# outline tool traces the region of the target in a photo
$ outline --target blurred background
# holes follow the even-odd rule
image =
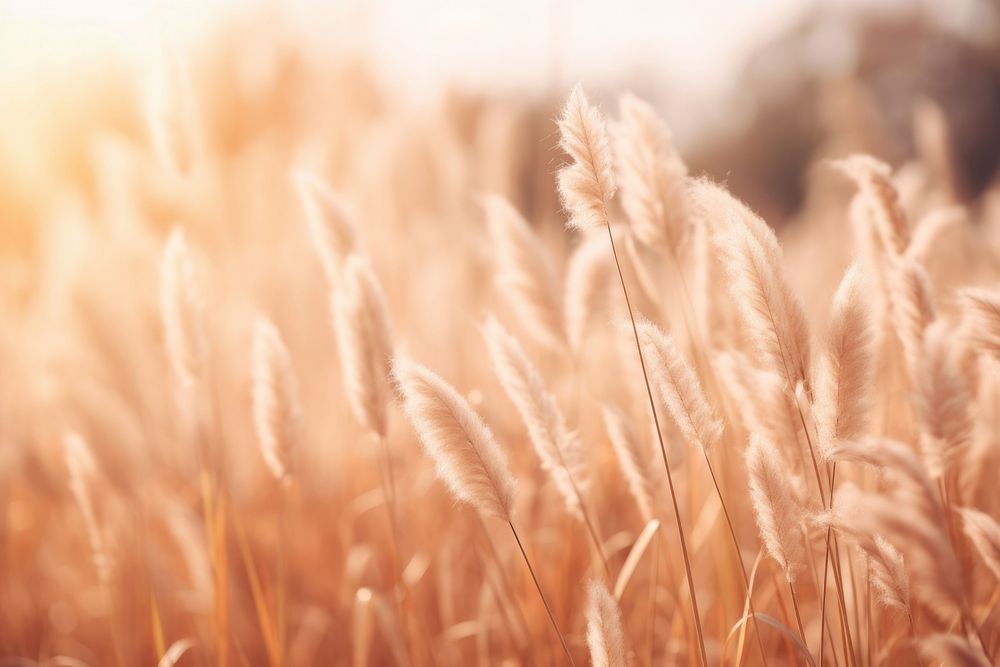
[[[274,124],[281,113],[299,116],[295,130],[307,136],[307,123],[345,108],[366,109],[372,119],[383,104],[412,110],[440,108],[462,121],[460,141],[474,142],[490,123],[501,123],[495,101],[511,110],[506,122],[532,125],[537,130],[517,148],[540,175],[551,170],[555,103],[573,83],[581,80],[596,99],[609,104],[626,88],[653,102],[668,121],[691,166],[725,180],[769,218],[779,222],[801,204],[803,169],[830,136],[898,163],[918,152],[914,121],[922,108],[926,133],[940,120],[957,163],[955,191],[962,198],[975,197],[993,175],[1000,135],[1000,72],[997,3],[986,0],[722,0],[606,3],[516,0],[503,3],[393,0],[324,2],[171,2],[152,0],[1,0],[0,5],[0,143],[0,214],[5,248],[31,243],[23,221],[52,200],[33,195],[54,177],[81,184],[93,179],[93,143],[104,132],[135,138],[146,132],[139,88],[166,50],[190,61],[201,106],[218,116],[207,123],[206,140],[234,151]],[[551,201],[540,201],[536,212],[546,211]]]

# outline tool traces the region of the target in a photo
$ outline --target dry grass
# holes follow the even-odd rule
[[[400,112],[348,72],[336,75],[349,97],[331,118],[316,112],[313,97],[258,111],[264,128],[227,144],[211,121],[212,93],[175,61],[157,82],[147,106],[150,133],[101,144],[118,158],[99,162],[106,187],[85,203],[69,197],[39,229],[34,261],[12,265],[25,288],[3,293],[0,473],[0,661],[12,664],[304,665],[629,664],[987,665],[1000,661],[1000,500],[994,489],[1000,456],[1000,188],[962,209],[940,164],[908,163],[911,188],[900,188],[901,172],[867,155],[819,163],[807,206],[780,235],[721,185],[692,175],[652,107],[632,95],[622,96],[619,118],[609,119],[576,87],[556,125],[565,166],[526,195],[515,183],[532,178],[513,154],[524,128],[501,103],[472,118]],[[566,212],[545,208],[558,190]]]

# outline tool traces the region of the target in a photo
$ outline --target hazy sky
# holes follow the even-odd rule
[[[909,6],[931,6],[949,22],[976,24],[969,8],[976,0],[506,0],[499,2],[481,0],[239,0],[0,0],[0,84],[32,70],[38,62],[72,66],[81,48],[107,52],[125,51],[139,63],[165,34],[199,35],[223,13],[272,3],[274,16],[299,34],[308,51],[321,58],[332,52],[365,49],[385,80],[408,90],[408,101],[434,96],[442,83],[457,82],[468,88],[492,91],[542,92],[550,85],[562,90],[578,80],[593,88],[617,89],[636,80],[655,82],[657,90],[669,90],[674,105],[680,100],[697,114],[714,109],[724,94],[738,87],[739,66],[753,50],[816,6],[861,7],[877,11]],[[849,58],[848,40],[834,29],[826,33],[812,51],[824,58]]]

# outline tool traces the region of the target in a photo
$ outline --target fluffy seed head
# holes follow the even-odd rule
[[[91,491],[97,467],[89,446],[82,436],[74,432],[67,432],[63,439],[63,449],[69,476],[69,486],[83,517],[94,565],[100,580],[106,584],[110,579],[112,563],[103,530],[98,521],[93,502]]]
[[[833,442],[856,438],[863,434],[867,421],[873,371],[872,334],[867,307],[863,300],[863,284],[858,266],[853,264],[845,274],[833,300],[831,321],[823,352],[817,386],[816,412],[820,430],[820,450],[826,458]]]
[[[495,372],[508,396],[517,409],[528,431],[529,437],[544,469],[549,473],[569,512],[582,519],[581,493],[589,486],[586,456],[579,437],[570,430],[555,398],[546,389],[542,377],[528,359],[523,349],[514,337],[509,334],[496,319],[491,317],[483,327],[484,335]]]
[[[637,325],[642,352],[659,394],[685,439],[691,444],[699,447],[706,451],[722,436],[723,424],[710,405],[693,370],[684,359],[671,337],[650,322],[642,322]]]
[[[343,200],[328,187],[318,176],[306,171],[298,171],[293,176],[296,189],[304,210],[308,234],[315,253],[328,280],[333,282],[338,274],[342,263],[357,247],[355,226],[347,207]]]
[[[899,200],[899,194],[891,179],[891,170],[889,166],[868,155],[855,155],[846,159],[835,162],[835,166],[856,183],[863,196],[867,210],[884,245],[894,255],[898,256],[904,253],[909,243],[910,235],[908,222]]]
[[[800,510],[788,479],[788,471],[783,468],[773,446],[757,434],[752,434],[746,456],[750,495],[760,534],[768,553],[780,566],[789,582],[793,582],[801,566],[803,551],[800,523]]]
[[[625,635],[622,626],[621,613],[616,602],[604,584],[596,581],[590,584],[588,588],[587,629],[587,641],[594,667],[626,667]]]
[[[299,441],[302,416],[297,380],[290,355],[275,325],[267,318],[258,318],[253,328],[251,368],[253,416],[259,446],[265,462],[276,479],[285,483],[290,479],[292,454]]]
[[[508,467],[506,457],[487,425],[462,396],[444,380],[423,366],[397,355],[393,362],[393,374],[402,394],[404,409],[427,453],[435,463],[438,475],[457,499],[471,505],[482,513],[510,521],[517,483]]]
[[[380,437],[385,437],[387,430],[387,415],[390,399],[389,380],[392,350],[389,320],[378,280],[368,263],[358,255],[352,255],[345,264],[333,304],[333,319],[339,347],[344,386],[350,406],[355,416],[364,427]]]
[[[589,104],[581,86],[577,85],[570,94],[558,123],[560,134],[560,146],[574,161],[559,171],[557,180],[559,192],[564,207],[570,215],[567,225],[581,231],[609,224],[607,209],[616,189],[610,145],[604,119],[600,112]]]
[[[619,101],[621,119],[615,128],[615,144],[622,195],[622,204],[634,233],[644,244],[662,250],[672,247],[676,249],[683,241],[687,233],[686,167],[676,150],[669,130],[649,104],[630,94],[624,94]]]
[[[204,299],[197,280],[194,262],[181,228],[174,228],[164,249],[161,263],[160,304],[166,349],[179,395],[183,397],[189,395],[202,375],[206,354],[206,345],[204,325]]]

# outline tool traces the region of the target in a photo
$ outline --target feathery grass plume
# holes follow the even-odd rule
[[[671,248],[675,250],[683,243],[687,233],[686,196],[687,168],[676,149],[670,132],[649,104],[629,93],[620,96],[619,105],[621,120],[613,127],[623,207],[636,237],[646,245],[662,251]]]
[[[872,583],[878,593],[878,600],[886,606],[898,609],[910,614],[909,576],[906,571],[904,558],[901,552],[880,535],[876,534],[872,539],[872,548],[864,548],[869,557],[868,561]]]
[[[334,282],[345,259],[356,250],[357,244],[355,225],[346,204],[320,177],[300,169],[293,174],[293,180],[299,197],[305,212],[305,218],[310,241],[328,281]]]
[[[900,256],[905,252],[910,240],[910,232],[908,222],[899,200],[899,194],[891,179],[891,170],[888,165],[868,155],[854,155],[845,159],[833,162],[834,166],[855,182],[864,199],[866,208],[885,248],[894,256]]]
[[[593,667],[627,667],[625,639],[620,610],[614,598],[603,583],[594,580],[588,587],[587,628],[587,642],[590,652]]]
[[[573,159],[573,163],[559,170],[557,179],[559,193],[564,207],[569,214],[568,227],[583,231],[609,224],[607,208],[616,188],[611,150],[608,135],[603,116],[595,107],[590,106],[581,85],[577,84],[572,91],[564,107],[558,123],[560,134],[560,147]]]
[[[89,446],[82,436],[74,432],[67,432],[63,438],[64,455],[69,475],[69,488],[82,514],[93,561],[99,579],[104,585],[110,581],[112,564],[104,533],[98,521],[94,507],[91,492],[92,481],[97,469],[96,464]]]
[[[943,664],[953,667],[991,667],[991,663],[980,647],[976,646],[968,638],[955,634],[936,634],[920,638],[918,645],[921,656],[927,660],[941,660]]]
[[[925,332],[924,348],[915,379],[916,416],[921,428],[920,444],[926,466],[932,478],[938,478],[944,475],[951,463],[968,442],[972,434],[973,422],[969,411],[970,397],[964,380],[957,366],[950,333],[945,323],[939,321],[931,325]]]
[[[859,267],[853,264],[845,274],[833,298],[831,320],[822,356],[817,386],[816,412],[820,430],[819,451],[824,459],[828,458],[831,443],[837,440],[858,438],[863,432],[868,418],[873,372],[872,332],[867,308],[862,295],[863,284]]]
[[[363,426],[383,439],[387,432],[387,413],[391,397],[389,382],[392,347],[389,320],[380,286],[369,264],[361,256],[354,254],[345,261],[332,306],[334,326],[338,343],[345,390],[349,404],[355,416]]]
[[[619,408],[609,405],[602,405],[602,412],[604,423],[615,454],[627,483],[629,490],[636,502],[644,522],[647,523],[656,517],[656,505],[657,471],[654,457],[655,453],[644,440],[640,439],[627,415]]]
[[[957,293],[963,321],[962,330],[970,345],[977,353],[987,355],[1000,360],[1000,292],[985,288],[974,287],[962,289]]]
[[[723,424],[708,402],[694,371],[684,359],[671,337],[650,322],[638,322],[639,336],[643,351],[659,394],[685,439],[692,445],[696,445],[706,452],[722,436]]]
[[[741,317],[763,365],[777,369],[791,388],[801,380],[809,387],[809,332],[805,315],[786,279],[780,246],[772,229],[740,202],[717,186],[702,183],[692,186],[692,197],[704,211],[703,215],[716,215],[727,223],[715,238],[716,247],[720,251],[729,276],[730,292],[739,309]]]
[[[1000,526],[994,518],[987,514],[973,508],[966,507],[958,509],[963,519],[963,528],[966,535],[973,544],[987,566],[996,577],[1000,580]]]
[[[181,53],[170,44],[164,44],[155,52],[151,70],[144,81],[144,110],[153,149],[162,163],[175,172],[188,172],[204,155],[202,131],[197,109],[190,69],[186,60]]]
[[[804,553],[801,531],[801,509],[795,499],[788,478],[788,473],[780,464],[772,444],[766,442],[760,434],[752,433],[746,453],[746,461],[749,480],[750,498],[762,540],[769,554],[781,567],[789,583],[794,583],[797,573],[802,567],[801,559]]]
[[[588,234],[571,255],[567,271],[564,305],[567,338],[573,351],[579,351],[585,337],[588,325],[592,320],[602,299],[608,293],[608,284],[612,276],[613,264],[607,253],[607,245],[603,234]],[[620,235],[620,230],[613,226],[612,235]]]
[[[890,302],[897,335],[901,343],[911,379],[914,379],[923,353],[925,330],[936,317],[934,302],[927,273],[921,265],[911,258],[905,258],[894,263],[890,276]]]
[[[506,457],[486,423],[450,385],[430,370],[397,354],[393,362],[393,374],[402,394],[404,409],[427,453],[435,463],[438,475],[457,499],[467,503],[484,514],[510,521],[517,482],[509,469]]]
[[[160,304],[166,349],[181,405],[187,410],[191,408],[190,396],[202,375],[206,356],[206,342],[204,326],[205,303],[197,280],[194,262],[181,228],[174,228],[164,248],[160,270]]]
[[[561,298],[558,281],[545,248],[538,237],[521,215],[505,198],[495,195],[484,197],[483,205],[486,212],[489,230],[497,261],[497,285],[529,333],[541,343],[555,350],[562,350],[565,343]]]
[[[290,481],[292,452],[299,443],[302,414],[297,381],[291,358],[278,330],[270,320],[261,317],[254,323],[253,331],[251,369],[252,385],[252,400],[255,429],[263,458],[274,477],[283,482]]]
[[[570,430],[554,396],[547,391],[541,376],[528,359],[523,349],[515,338],[509,334],[492,315],[486,321],[483,331],[494,370],[506,393],[517,409],[528,431],[529,436],[543,467],[550,475],[571,514],[578,518],[584,517],[581,495],[589,486],[586,455],[579,437]]]

